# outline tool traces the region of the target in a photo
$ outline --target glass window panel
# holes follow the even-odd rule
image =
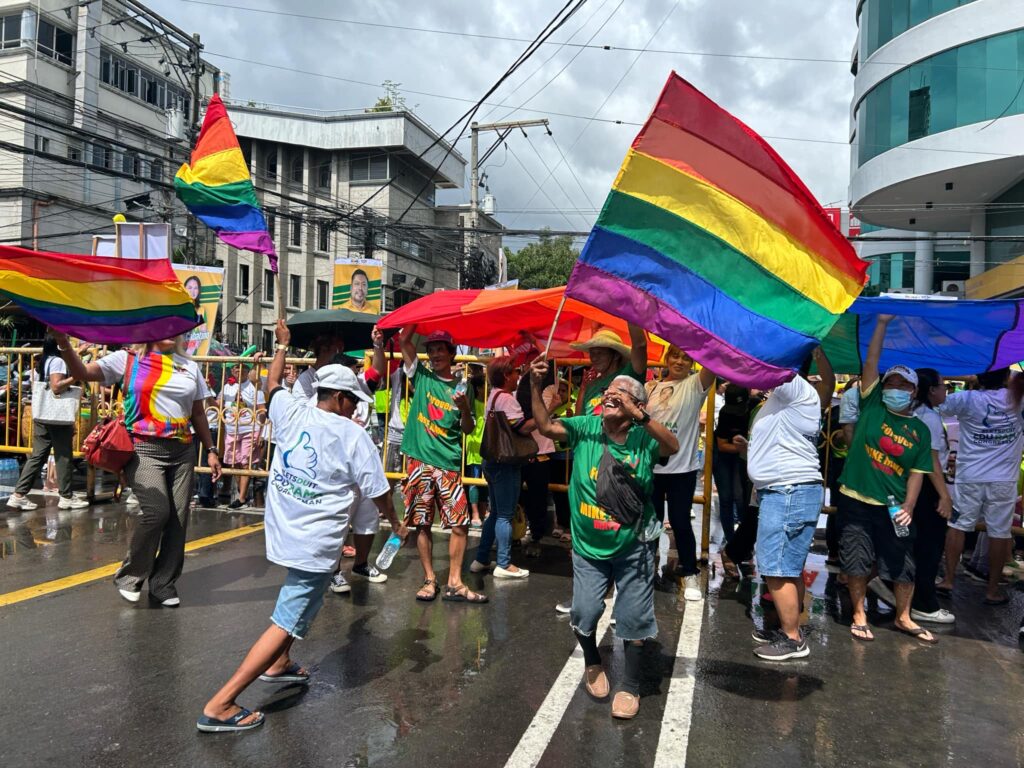
[[[961,126],[980,121],[985,118],[986,102],[985,40],[959,47],[957,54],[957,114],[956,125]]]
[[[1017,49],[1017,35],[999,35],[985,41],[986,91],[986,105],[985,118],[993,119],[1013,109],[1018,90],[1019,83]]]
[[[931,76],[932,87],[930,92],[931,108],[931,114],[929,123],[930,133],[937,133],[951,129],[956,126],[957,72],[957,51],[954,49],[932,57]]]

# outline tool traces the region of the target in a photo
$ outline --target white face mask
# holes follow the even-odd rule
[[[893,389],[883,390],[882,399],[886,407],[895,412],[901,412],[906,410],[910,407],[912,400],[912,394],[904,390]]]

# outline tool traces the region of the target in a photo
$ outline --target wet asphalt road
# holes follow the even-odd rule
[[[489,606],[417,603],[412,597],[422,578],[414,549],[402,549],[384,586],[354,580],[351,595],[329,595],[307,641],[297,643],[293,656],[314,671],[309,688],[254,684],[239,701],[267,712],[267,724],[250,734],[198,735],[193,723],[207,697],[223,682],[267,624],[284,571],[265,560],[261,532],[192,551],[179,586],[184,607],[174,610],[127,604],[105,578],[0,608],[0,760],[5,768],[25,766],[484,766],[500,768],[551,711],[549,697],[576,644],[566,621],[552,607],[570,594],[569,560],[565,546],[546,539],[540,558],[514,557],[533,572],[524,584],[466,574],[466,582],[491,596]],[[982,587],[961,581],[951,607],[962,619],[932,648],[895,633],[885,609],[871,615],[877,640],[869,645],[854,642],[848,634],[848,598],[816,554],[808,566],[811,657],[788,665],[770,665],[753,657],[750,629],[773,617],[758,580],[723,582],[712,575],[704,603],[681,602],[671,579],[655,595],[660,637],[646,648],[641,713],[633,722],[612,721],[608,702],[593,702],[579,686],[569,687],[564,712],[556,710],[550,731],[533,748],[540,766],[682,766],[678,735],[687,736],[687,766],[1016,766],[1024,764],[1024,656],[1016,643],[1024,593],[1015,590],[1010,607],[982,608]],[[0,593],[5,594],[116,562],[123,553],[131,521],[117,504],[60,514],[52,505],[27,514],[0,514]],[[193,514],[189,538],[198,539],[260,521],[256,517],[201,510]],[[621,676],[622,650],[610,631],[601,644],[613,686]],[[696,664],[676,659],[681,630],[700,638]],[[436,536],[437,563],[447,558],[445,538]]]

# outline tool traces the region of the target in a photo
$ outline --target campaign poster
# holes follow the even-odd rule
[[[217,315],[222,291],[224,274],[223,268],[180,264],[171,264],[175,272],[194,302],[204,322],[187,334],[187,350],[189,354],[202,356],[208,354],[217,319]]]
[[[382,261],[367,259],[336,259],[334,269],[334,283],[332,301],[332,309],[346,309],[351,311],[378,315],[383,312],[382,289]]]

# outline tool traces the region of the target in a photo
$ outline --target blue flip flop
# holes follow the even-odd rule
[[[258,717],[249,723],[243,724],[239,722],[254,714],[251,710],[243,707],[239,713],[225,720],[221,720],[203,715],[198,718],[196,726],[200,732],[211,733],[237,732],[255,729],[264,723],[265,717],[262,713],[258,713]]]
[[[310,677],[308,673],[301,673],[302,666],[296,662],[292,662],[283,673],[276,675],[261,674],[259,678],[262,682],[277,683],[300,683],[304,684],[309,682]]]

